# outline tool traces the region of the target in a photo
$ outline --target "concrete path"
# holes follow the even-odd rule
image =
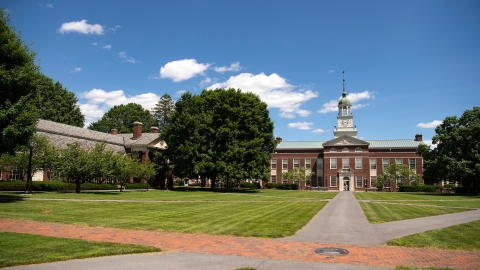
[[[153,253],[113,256],[51,263],[7,268],[13,270],[63,270],[67,269],[72,270],[84,269],[93,270],[120,270],[143,269],[169,270],[182,269],[209,270],[224,270],[248,267],[252,267],[258,270],[270,270],[289,269],[314,270],[318,269],[341,270],[384,270],[393,268],[340,264],[304,262],[299,261],[275,260],[236,256],[228,256],[179,252],[176,251],[163,253]]]
[[[361,208],[351,192],[340,192],[302,229],[293,236],[280,239],[284,241],[311,242],[342,243],[343,244],[361,244],[372,245],[371,240],[376,238],[378,233],[373,229],[373,225],[368,222]],[[372,241],[376,243],[379,241]]]
[[[392,222],[380,224],[369,224],[358,202],[355,198],[352,192],[345,191],[340,193],[333,199],[302,229],[298,233],[291,237],[281,238],[282,241],[315,242],[320,242],[350,244],[366,245],[370,246],[375,245],[384,245],[388,240],[413,234],[420,233],[430,230],[444,228],[456,225],[480,220],[480,209],[464,212]]]

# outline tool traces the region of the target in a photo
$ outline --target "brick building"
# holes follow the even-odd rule
[[[86,148],[92,148],[96,143],[103,142],[106,144],[106,148],[118,154],[135,153],[140,154],[143,161],[148,157],[152,160],[155,152],[166,150],[166,144],[160,137],[159,131],[158,127],[151,127],[149,133],[142,133],[142,123],[138,122],[134,122],[132,133],[124,134],[118,134],[117,129],[112,129],[110,133],[105,133],[55,122],[40,119],[37,124],[37,134],[46,137],[57,149],[67,148],[67,146],[74,143],[78,143]],[[15,168],[3,168],[0,175],[0,180],[6,181],[11,180],[26,180],[26,174]],[[45,168],[35,173],[32,177],[33,181],[49,181],[55,177],[55,171],[50,168]],[[159,173],[156,177],[151,186],[164,188],[166,173]],[[107,182],[110,180],[100,179],[94,179],[95,182]],[[145,182],[145,180],[137,179],[132,179],[131,181]],[[171,177],[171,172],[168,176]]]
[[[296,168],[304,167],[315,174],[305,182],[300,182],[300,188],[313,187],[324,187],[330,190],[363,190],[374,187],[378,175],[383,174],[383,168],[394,163],[401,164],[406,164],[417,174],[422,174],[422,168],[423,162],[422,157],[416,154],[417,146],[422,143],[422,134],[417,134],[413,139],[389,140],[361,140],[356,137],[358,132],[354,122],[354,116],[352,112],[352,104],[346,95],[345,80],[343,80],[343,92],[338,104],[337,125],[334,129],[334,139],[327,141],[301,141],[287,142],[278,137],[277,144],[271,159],[271,183],[286,183],[292,180],[281,179],[282,172],[286,172]]]

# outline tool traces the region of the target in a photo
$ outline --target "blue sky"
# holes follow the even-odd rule
[[[345,71],[346,89],[354,106],[353,115],[359,138],[367,140],[390,139],[412,139],[419,132],[427,142],[434,134],[434,126],[447,116],[460,115],[466,110],[480,105],[480,1],[473,0],[373,1],[212,1],[2,1],[0,5],[10,13],[11,23],[36,53],[43,73],[57,81],[76,94],[87,124],[97,120],[114,105],[136,102],[148,109],[152,108],[162,94],[169,93],[176,101],[184,90],[198,95],[203,89],[215,87],[233,87],[256,93],[269,105],[270,115],[275,125],[274,133],[285,141],[304,141],[329,140],[333,138],[333,128],[336,123],[336,106],[342,91],[342,71]]]

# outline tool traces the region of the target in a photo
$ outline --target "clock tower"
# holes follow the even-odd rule
[[[336,138],[343,135],[347,135],[356,138],[358,132],[353,124],[352,105],[350,101],[347,97],[345,85],[344,72],[343,73],[343,91],[342,96],[338,103],[338,109],[337,122],[338,126],[335,126],[334,131],[334,137]]]

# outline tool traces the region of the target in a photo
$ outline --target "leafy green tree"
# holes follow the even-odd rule
[[[0,11],[0,153],[8,152],[12,154],[17,146],[23,145],[27,145],[34,132],[39,115],[35,107],[33,102],[38,96],[37,84],[39,79],[39,68],[35,63],[35,54],[20,38],[16,33],[14,28],[9,25],[10,21],[8,16],[3,8]]]
[[[32,175],[37,171],[55,167],[58,159],[58,152],[50,141],[46,138],[40,135],[34,135],[28,144],[28,145],[17,147],[14,155],[7,153],[2,154],[0,164],[1,167],[15,168],[27,174],[26,189],[26,193],[31,192]]]
[[[36,106],[39,112],[41,119],[47,120],[79,127],[84,127],[84,117],[78,105],[78,100],[73,93],[64,88],[60,82],[53,83],[53,80],[42,74],[39,86],[39,97],[36,102]]]
[[[133,103],[129,103],[126,105],[117,105],[113,107],[98,121],[90,124],[88,128],[89,129],[107,133],[114,128],[118,129],[118,133],[132,133],[133,127],[133,123],[137,121],[143,124],[142,128],[142,132],[148,132],[152,126],[157,126],[157,124],[148,110],[144,109],[140,104]]]
[[[475,107],[471,110],[466,110],[460,118],[453,116],[446,117],[442,124],[438,125],[435,130],[436,134],[432,139],[433,144],[438,144],[436,148],[431,151],[429,147],[421,146],[416,153],[423,155],[424,161],[425,177],[432,183],[437,183],[442,180],[458,181],[464,186],[468,188],[470,193],[478,193],[480,189],[480,107]]]
[[[155,177],[157,173],[156,166],[155,162],[154,164],[147,156],[147,159],[143,162],[139,164],[137,173],[137,177],[141,179],[145,179],[147,183],[147,190],[148,192],[149,185],[151,182]]]
[[[407,186],[413,183],[418,183],[420,177],[421,180],[421,175],[417,175],[414,171],[410,169],[408,165],[404,164],[399,164],[395,163],[388,166],[383,169],[383,174],[379,176],[383,185],[389,188],[390,191],[395,190],[397,186]],[[377,181],[380,182],[380,180]]]
[[[252,93],[243,93],[239,90],[231,89],[217,89],[213,90],[204,90],[198,97],[186,92],[177,102],[175,111],[171,119],[171,124],[165,127],[163,136],[168,146],[167,154],[175,164],[175,175],[182,177],[193,175],[198,175],[211,179],[212,183],[211,187],[214,188],[217,177],[221,176],[227,180],[234,179],[268,179],[269,161],[275,145],[273,133],[273,123],[269,116],[267,105]]]
[[[95,173],[93,167],[93,161],[89,156],[89,152],[86,148],[85,150],[78,142],[71,144],[66,148],[61,150],[60,160],[58,168],[64,180],[74,182],[76,185],[76,193],[80,193],[80,184],[86,182],[91,181],[95,177]]]
[[[313,171],[309,170],[304,167],[298,167],[300,168],[295,168],[287,172],[283,172],[282,175],[282,179],[286,179],[286,180],[290,179],[292,180],[294,184],[299,184],[300,181],[305,181],[305,182],[315,174]]]
[[[162,133],[164,127],[169,124],[170,120],[171,117],[175,109],[175,102],[174,102],[169,94],[164,94],[159,100],[155,107],[153,108],[152,113],[153,118],[158,122],[158,125],[160,133]]]

